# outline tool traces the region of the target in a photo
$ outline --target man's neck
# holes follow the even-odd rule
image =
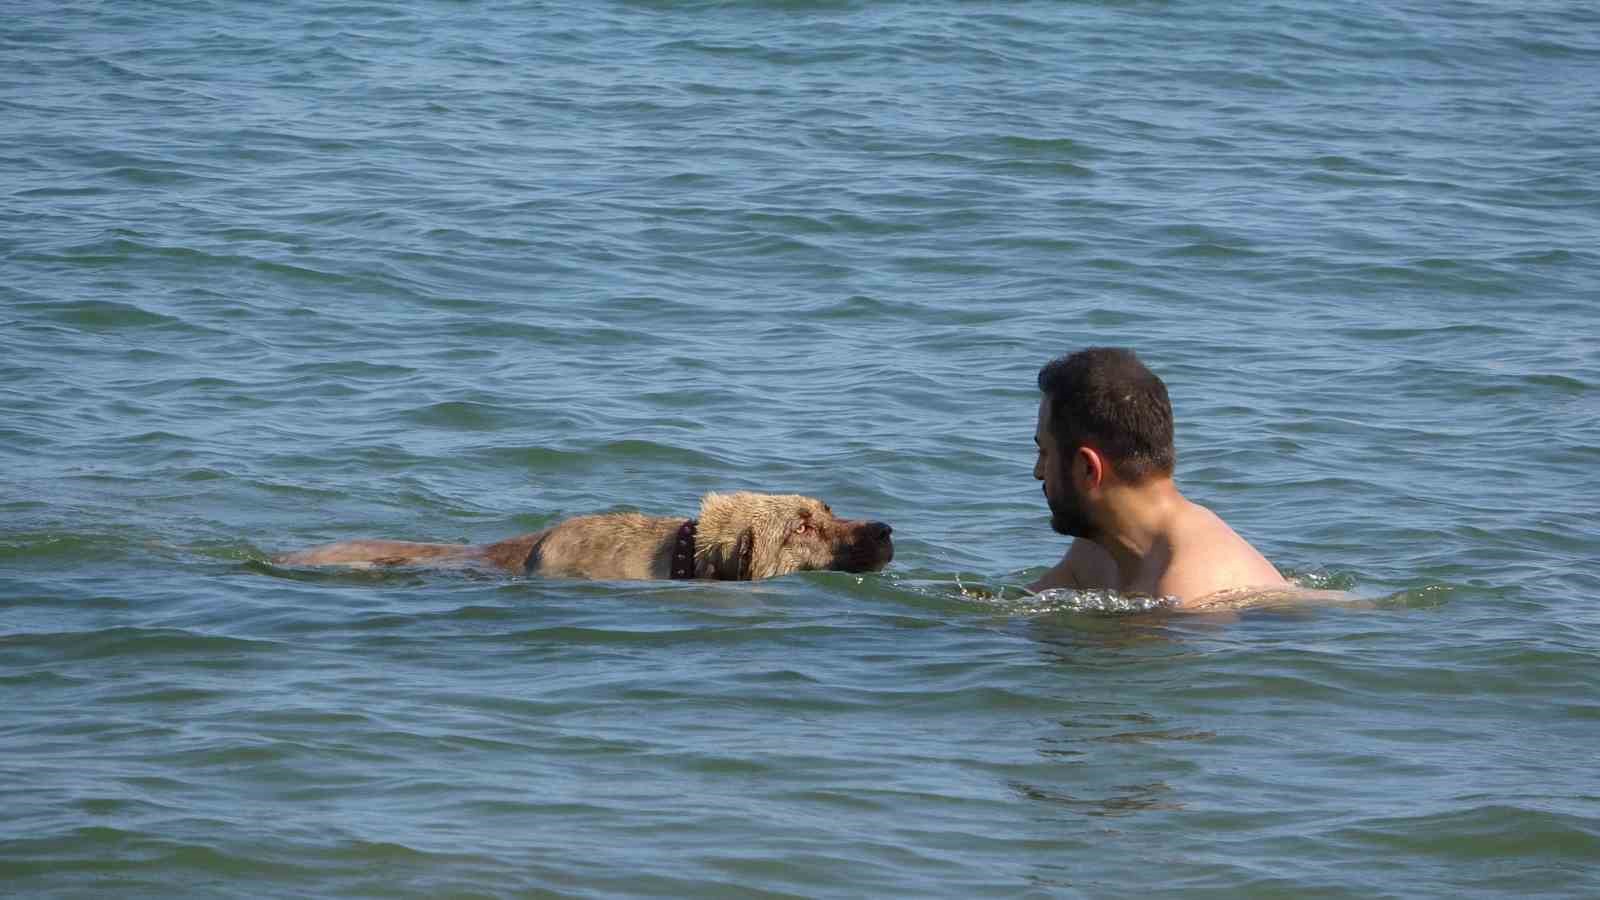
[[[1108,487],[1104,511],[1098,522],[1100,530],[1094,541],[1102,545],[1117,563],[1120,581],[1125,588],[1135,584],[1148,560],[1169,553],[1171,535],[1176,521],[1189,504],[1170,477],[1155,477],[1134,485],[1121,484]]]

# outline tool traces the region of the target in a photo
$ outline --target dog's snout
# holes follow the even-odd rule
[[[854,520],[850,525],[848,541],[837,545],[841,555],[835,567],[848,571],[878,571],[888,564],[894,557],[894,544],[891,538],[892,528],[885,522]]]

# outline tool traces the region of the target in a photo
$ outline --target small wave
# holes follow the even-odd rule
[[[418,425],[456,430],[479,431],[496,431],[516,424],[505,407],[471,401],[443,401],[400,413],[400,418]]]
[[[1264,255],[1259,251],[1242,247],[1221,245],[1217,243],[1202,242],[1189,244],[1163,251],[1162,256],[1177,258],[1222,259],[1255,257]]]
[[[931,593],[977,603],[1004,614],[1025,617],[1077,614],[1100,616],[1124,616],[1166,611],[1207,612],[1223,610],[1300,608],[1309,604],[1321,606],[1392,609],[1432,608],[1443,604],[1453,589],[1446,585],[1434,585],[1383,597],[1363,596],[1352,593],[1357,579],[1348,573],[1287,571],[1290,587],[1278,589],[1244,589],[1213,594],[1196,604],[1187,604],[1179,597],[1120,593],[1115,590],[1054,588],[1035,593],[1014,584],[991,585],[966,581],[958,574],[923,587],[900,582],[897,586],[921,593]]]
[[[1033,595],[1024,602],[1013,605],[1014,611],[1022,615],[1047,615],[1059,613],[1084,613],[1106,615],[1126,615],[1151,612],[1176,608],[1181,601],[1176,597],[1155,597],[1143,595],[1124,595],[1114,591],[1093,590],[1049,589]]]
[[[874,296],[856,294],[842,300],[817,307],[817,318],[829,320],[886,320],[901,316],[915,317],[925,315],[925,308],[912,302],[892,300]]]
[[[125,558],[131,545],[129,533],[108,531],[47,531],[14,532],[0,537],[0,562],[60,565]]]
[[[885,577],[899,588],[921,594],[976,603],[991,610],[1014,616],[1029,617],[1068,613],[1118,616],[1150,612],[1174,608],[1181,602],[1175,597],[1153,597],[1142,595],[1126,595],[1108,590],[1049,589],[1036,593],[1014,584],[989,585],[981,582],[968,582],[958,573],[931,581],[911,581],[894,574]]]
[[[1381,609],[1431,609],[1440,607],[1446,604],[1457,588],[1444,584],[1434,584],[1402,591],[1373,600],[1372,604]]]
[[[270,653],[277,645],[271,641],[237,638],[176,628],[144,628],[123,626],[89,631],[20,633],[3,636],[0,642],[10,652],[35,655],[63,660],[90,660],[112,658],[184,658],[201,667],[229,669],[237,668],[244,657],[254,654]]]
[[[1043,138],[1015,135],[1000,135],[988,140],[1000,147],[1020,155],[1025,160],[1031,161],[1046,160],[1067,160],[1080,161],[1102,158],[1107,154],[1099,147],[1078,140],[1056,137]]]
[[[1348,573],[1341,573],[1318,570],[1303,572],[1284,570],[1283,575],[1296,586],[1310,590],[1325,591],[1347,591],[1356,587],[1356,578]]]
[[[31,313],[37,312],[43,320],[95,331],[109,331],[123,329],[155,327],[184,326],[189,324],[177,317],[149,310],[134,303],[96,300],[83,300],[65,303],[21,303],[18,308]]]

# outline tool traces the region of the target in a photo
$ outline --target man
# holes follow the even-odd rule
[[[1076,538],[1062,560],[1029,588],[1111,589],[1120,593],[1178,598],[1182,606],[1204,606],[1222,592],[1231,597],[1257,589],[1282,591],[1290,585],[1266,559],[1211,511],[1184,498],[1173,481],[1175,458],[1172,411],[1165,384],[1128,350],[1092,347],[1057,359],[1042,367],[1037,380],[1042,393],[1035,439],[1039,451],[1033,477],[1042,481],[1054,531]]]

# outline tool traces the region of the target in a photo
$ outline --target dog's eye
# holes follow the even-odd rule
[[[803,534],[809,531],[811,526],[808,522],[802,521],[795,526],[794,531],[797,534]]]

